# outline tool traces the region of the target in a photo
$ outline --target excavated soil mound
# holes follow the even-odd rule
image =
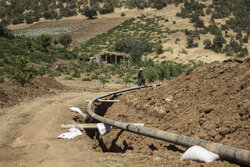
[[[250,144],[249,140],[250,132],[249,115],[250,103],[250,58],[243,60],[229,60],[219,63],[206,64],[169,81],[164,82],[162,86],[154,88],[147,88],[123,94],[117,98],[120,103],[115,103],[111,106],[105,106],[103,105],[97,106],[97,111],[102,110],[108,107],[106,112],[105,117],[123,122],[138,123],[144,123],[146,127],[149,127],[192,137],[199,138],[240,148],[250,150]],[[184,166],[188,165],[195,166],[200,166],[199,163],[191,162],[180,162],[179,160],[186,148],[181,147],[176,145],[127,132],[123,132],[119,130],[113,130],[108,134],[98,137],[97,145],[102,151],[113,152],[128,152],[139,153],[145,156],[142,161],[147,161],[153,165],[169,165],[169,160],[171,160],[171,166]],[[206,164],[204,166],[236,166],[238,165],[222,161],[218,161]]]
[[[54,78],[50,77],[36,77],[36,78],[26,83],[23,87],[21,84],[14,80],[10,80],[1,84],[0,85],[0,107],[12,106],[21,102],[24,100],[26,100],[39,96],[50,93],[55,93],[61,90],[67,90],[67,87],[56,81]]]

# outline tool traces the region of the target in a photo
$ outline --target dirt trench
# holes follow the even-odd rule
[[[138,90],[123,94],[117,97],[120,103],[115,103],[111,106],[106,106],[96,103],[96,113],[100,113],[107,118],[129,123],[144,123],[146,127],[149,127],[196,138],[204,139],[210,141],[248,150],[250,149],[249,140],[249,121],[250,115],[249,111],[250,105],[250,58],[243,60],[228,60],[221,63],[214,63],[205,65],[182,75],[169,81],[164,82],[162,86],[155,88],[150,88]],[[141,163],[145,165],[143,160],[148,159],[146,166],[203,166],[239,166],[241,165],[221,160],[210,163],[204,164],[189,161],[181,162],[180,158],[187,148],[128,132],[116,129],[103,136],[96,135],[94,138],[96,145],[96,149],[102,152],[129,153],[145,156],[141,159]],[[133,158],[138,160],[139,158],[135,156]]]

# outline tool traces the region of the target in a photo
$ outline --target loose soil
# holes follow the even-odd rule
[[[133,166],[137,167],[164,166],[241,166],[230,162],[219,160],[207,164],[191,161],[179,161],[186,148],[180,146],[116,129],[103,136],[99,136],[97,131],[83,131],[83,135],[71,140],[63,140],[55,138],[60,134],[68,130],[59,128],[61,124],[81,123],[85,121],[76,113],[69,112],[69,108],[73,106],[81,108],[85,113],[88,99],[125,87],[109,83],[103,89],[101,84],[95,81],[89,82],[74,80],[63,80],[63,76],[55,79],[43,77],[29,83],[22,87],[14,82],[0,84],[1,92],[4,92],[5,98],[1,94],[1,101],[6,104],[17,104],[11,107],[4,106],[0,110],[0,166],[26,166],[92,166]],[[120,121],[145,124],[145,126],[225,144],[235,147],[250,150],[249,138],[250,130],[249,124],[250,90],[250,57],[245,60],[229,60],[222,63],[214,63],[205,65],[171,80],[163,82],[162,86],[155,88],[148,88],[123,94],[117,98],[119,102],[112,105],[97,105],[97,111],[105,112],[105,117]]]
[[[120,101],[107,108],[105,117],[123,122],[134,123],[144,123],[146,127],[149,127],[161,130],[224,144],[243,149],[250,150],[249,136],[250,132],[249,120],[250,116],[249,112],[250,106],[250,58],[244,60],[231,60],[225,61],[221,64],[215,63],[205,65],[169,81],[165,82],[160,87],[143,89],[124,94],[117,97]],[[181,147],[170,143],[164,142],[130,133],[119,130],[115,130],[104,136],[99,137],[96,143],[99,150],[110,152],[127,152],[135,154],[144,155],[144,158],[138,160],[137,156],[132,158],[145,166],[201,166],[201,164],[192,162],[180,162],[179,160],[186,148]],[[206,164],[202,164],[202,166],[238,166],[237,164],[221,161],[218,161]],[[103,106],[97,106],[97,111],[104,110]],[[148,164],[144,164],[146,158]]]

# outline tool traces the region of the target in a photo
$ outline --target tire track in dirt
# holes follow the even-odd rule
[[[90,139],[84,134],[72,140],[60,140],[55,138],[62,133],[68,131],[59,127],[63,123],[73,123],[72,116],[77,113],[73,113],[69,112],[69,107],[87,105],[86,100],[102,94],[104,93],[96,93],[84,92],[80,93],[72,92],[68,92],[52,96],[37,98],[29,102],[23,103],[14,107],[2,110],[4,113],[0,118],[1,135],[0,138],[0,166],[96,166],[96,157],[100,156],[101,153],[97,153],[92,151],[91,139]]]

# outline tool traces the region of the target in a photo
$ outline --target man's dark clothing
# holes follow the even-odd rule
[[[142,74],[142,73],[141,69],[138,73],[138,86],[145,85],[145,79]]]

